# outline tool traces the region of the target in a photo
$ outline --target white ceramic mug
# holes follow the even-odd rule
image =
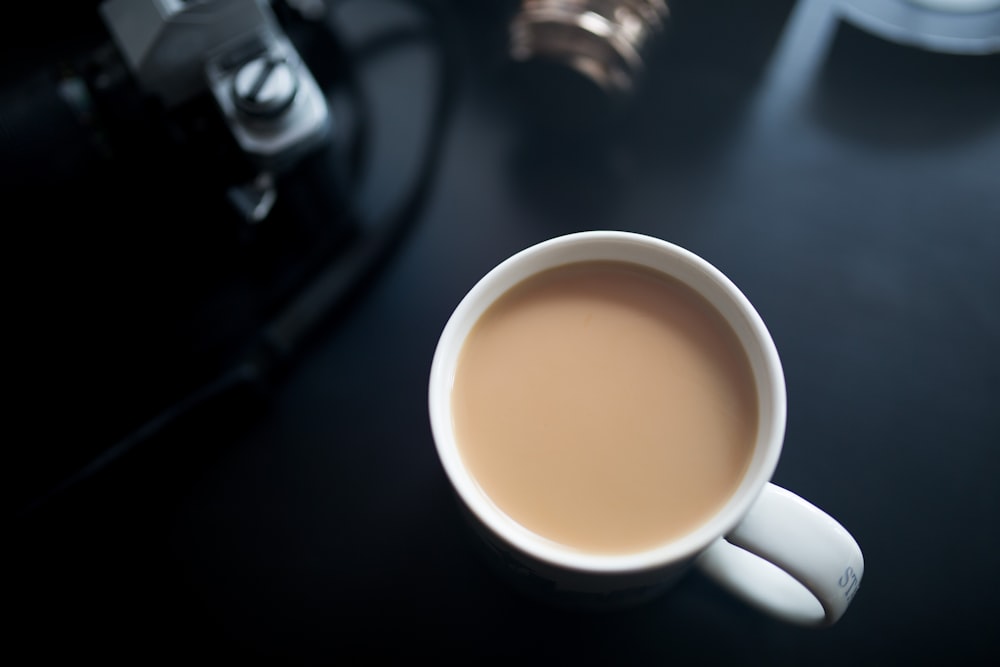
[[[440,460],[467,516],[493,562],[524,590],[563,604],[585,608],[617,607],[645,600],[662,592],[693,565],[742,599],[782,619],[804,625],[832,625],[842,616],[859,588],[864,566],[861,550],[851,535],[826,513],[796,495],[770,482],[782,449],[786,415],[786,394],[782,367],[771,336],[751,303],[727,277],[705,260],[684,249],[654,237],[619,231],[592,231],[566,235],[539,243],[508,258],[483,277],[458,305],[441,334],[431,367],[429,394],[431,428]],[[532,532],[510,518],[491,501],[463,463],[452,426],[452,390],[458,358],[465,339],[481,314],[511,287],[538,272],[564,264],[592,260],[623,261],[648,267],[677,278],[700,293],[721,313],[738,336],[750,360],[758,393],[759,414],[755,448],[747,471],[733,496],[716,514],[683,537],[648,550],[622,555],[587,554],[558,544]]]

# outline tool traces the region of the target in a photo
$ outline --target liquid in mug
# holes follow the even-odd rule
[[[467,337],[459,358],[452,393],[453,421],[460,454],[475,480],[498,507],[512,519],[544,538],[588,553],[615,554],[641,552],[682,536],[709,519],[734,493],[748,467],[757,433],[758,403],[753,374],[746,352],[728,323],[706,299],[676,279],[647,268],[621,262],[595,261],[570,264],[539,273],[512,288],[486,310]]]

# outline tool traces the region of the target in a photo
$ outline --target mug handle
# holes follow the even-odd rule
[[[795,494],[769,482],[742,522],[728,535],[712,544],[696,561],[697,566],[709,577],[738,597],[761,610],[783,620],[805,626],[828,626],[836,623],[847,609],[859,588],[864,568],[862,552],[853,537],[832,517]]]

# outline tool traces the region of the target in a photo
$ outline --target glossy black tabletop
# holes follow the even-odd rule
[[[387,1],[332,3],[337,34],[360,49],[379,22],[434,21],[448,47],[413,35],[358,68],[370,96],[367,175],[352,205],[374,220],[392,208],[423,168],[434,169],[419,205],[361,289],[316,328],[265,390],[223,402],[135,447],[110,466],[36,511],[18,515],[7,535],[8,646],[25,656],[90,658],[144,665],[155,659],[285,664],[486,662],[584,664],[966,664],[998,659],[1000,408],[1000,54],[948,53],[888,39],[841,18],[830,2],[676,0],[665,30],[650,47],[636,90],[614,103],[574,82],[512,64],[506,50],[507,24],[517,2],[451,2],[432,13]],[[466,531],[433,445],[427,412],[428,374],[437,339],[453,308],[477,279],[503,258],[540,240],[588,228],[648,233],[686,247],[715,264],[740,287],[763,316],[781,354],[788,388],[788,434],[774,480],[831,513],[857,538],[867,560],[862,588],[844,618],[831,629],[803,629],[763,616],[694,571],[666,595],[636,609],[604,614],[564,612],[521,598],[486,568]],[[32,428],[6,432],[5,450],[32,449],[32,463],[65,456],[78,442],[113,444],[127,426],[92,432],[78,415],[99,414],[113,422],[117,405],[102,398],[99,372],[73,393],[29,391]],[[64,385],[66,347],[37,320],[16,312],[8,321],[49,347],[11,349],[11,362],[53,386]],[[73,281],[52,258],[70,254],[54,231],[55,256],[34,241],[35,272],[12,288],[27,291],[40,271]],[[441,52],[454,78],[439,146],[427,146],[442,81]],[[138,355],[130,391],[139,394],[162,383]],[[81,309],[60,337],[101,326]],[[100,211],[84,211],[78,219],[99,229]],[[310,210],[310,190],[298,190],[302,210]]]

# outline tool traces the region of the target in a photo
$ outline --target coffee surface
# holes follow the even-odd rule
[[[750,364],[733,330],[703,297],[673,278],[644,268],[617,262],[583,262],[545,271],[513,287],[487,310],[473,328],[460,354],[452,395],[454,426],[461,456],[478,483],[502,511],[528,529],[552,541],[590,553],[609,554],[641,551],[680,537],[711,517],[732,496],[748,466],[757,430],[757,399]]]

